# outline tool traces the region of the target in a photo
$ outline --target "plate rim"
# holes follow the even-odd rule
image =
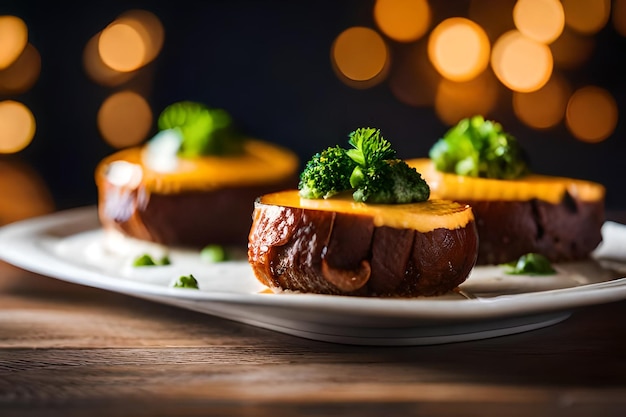
[[[327,314],[351,314],[357,316],[374,316],[384,318],[424,319],[430,322],[468,322],[562,311],[618,301],[626,299],[626,277],[610,281],[613,285],[586,284],[575,287],[499,296],[491,298],[461,299],[456,300],[419,298],[408,299],[357,297],[330,295],[284,293],[280,294],[262,293],[203,291],[193,291],[171,288],[135,281],[122,277],[109,275],[67,262],[44,250],[37,242],[41,237],[69,237],[76,233],[96,230],[100,227],[95,204],[63,210],[11,223],[0,227],[0,260],[28,271],[73,283],[144,298],[169,298],[179,304],[217,302],[242,305],[315,310]],[[46,261],[36,264],[30,261],[27,253],[33,252]],[[60,274],[58,268],[61,264],[72,272]],[[60,234],[52,236],[52,230],[62,230]]]

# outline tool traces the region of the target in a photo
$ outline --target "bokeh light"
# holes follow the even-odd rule
[[[146,47],[141,36],[134,27],[126,23],[120,23],[115,21],[104,29],[100,34],[98,41],[98,48],[102,61],[112,69],[123,72],[128,72],[136,70],[140,68],[146,57]]]
[[[427,43],[424,39],[420,41],[412,44],[407,44],[395,51],[394,60],[394,64],[390,71],[388,84],[393,95],[401,102],[408,105],[416,107],[424,107],[433,105],[438,84],[441,79],[441,75],[436,71],[428,59],[427,54]]]
[[[595,86],[587,86],[579,89],[573,93],[569,100],[566,111],[566,124],[571,133],[577,138],[583,141],[594,143],[603,141],[611,135],[615,129],[618,121],[618,110],[616,102],[612,95],[605,89]]]
[[[559,124],[563,119],[568,101],[571,94],[571,88],[565,78],[554,72],[551,78],[542,88],[533,92],[527,93],[514,92],[512,99],[513,110],[518,119],[530,127],[537,129],[546,129],[551,128]]]
[[[124,90],[113,94],[106,99],[101,106],[98,112],[97,119],[98,128],[105,141],[115,148],[121,148],[136,145],[146,139],[151,127],[153,119],[152,111],[146,100],[140,95],[132,91]]]
[[[350,80],[360,82],[376,79],[383,73],[388,64],[389,56],[389,52],[386,44],[382,37],[374,30],[364,27],[352,27],[343,31],[335,40],[332,46],[331,53],[331,58],[333,66],[338,73]]]
[[[41,57],[38,51],[33,45],[29,43],[18,58],[14,61],[12,65],[0,71],[0,94],[20,94],[26,92],[35,84],[39,77],[41,70]]]
[[[8,154],[20,151],[30,144],[34,136],[36,128],[36,124],[34,116],[27,106],[22,103],[12,100],[0,101],[0,153],[4,153]]]
[[[6,156],[0,156],[0,188],[1,192],[0,205],[0,226],[4,225],[17,221],[50,213],[54,211],[55,207],[51,193],[44,181],[39,175],[30,165],[14,160],[10,159]]]
[[[612,7],[612,22],[615,29],[620,35],[626,37],[626,0],[614,0]]]
[[[138,9],[134,9],[125,12],[116,19],[117,24],[123,24],[133,28],[140,37],[144,48],[144,58],[140,66],[146,65],[155,59],[160,52],[164,42],[164,28],[159,18],[154,14],[146,10]]]
[[[0,70],[9,67],[20,55],[26,46],[28,41],[28,29],[24,21],[20,18],[16,16],[6,15],[0,15]]]
[[[485,115],[491,112],[497,103],[498,95],[498,85],[497,80],[490,71],[485,71],[479,76],[469,81],[460,83],[445,79],[442,79],[438,86],[435,101],[435,111],[440,120],[449,125],[453,125],[462,119],[477,114]]]
[[[98,48],[98,41],[100,34],[97,34],[88,41],[83,51],[83,65],[86,72],[90,79],[99,84],[110,87],[121,85],[134,77],[135,73],[133,72],[123,72],[114,70],[102,61]]]
[[[565,24],[577,32],[588,35],[595,34],[607,24],[610,16],[611,5],[610,0],[562,0],[562,4],[565,12]]]
[[[563,7],[558,0],[518,0],[513,11],[513,18],[517,29],[526,36],[536,41],[547,44],[551,43],[559,37],[563,30],[564,26],[564,12]]]
[[[594,38],[580,34],[566,27],[560,37],[554,42],[550,46],[552,53],[555,66],[564,69],[574,69],[579,67],[589,59],[595,47],[595,42]]]
[[[391,39],[400,42],[411,42],[419,39],[425,34],[429,27],[431,18],[431,12],[429,4],[426,0],[376,0],[374,7],[374,18],[380,30]]]
[[[511,90],[522,92],[530,92],[538,90],[549,80],[553,69],[553,61],[551,52],[548,46],[527,37],[518,31],[514,30],[502,35],[494,44],[491,57],[491,64],[494,72],[500,81]]]
[[[138,9],[132,9],[121,14],[103,30],[91,38],[87,43],[83,51],[83,65],[88,76],[94,81],[102,85],[111,87],[120,85],[130,80],[136,75],[137,71],[151,62],[157,57],[163,46],[165,33],[162,23],[156,15],[146,10]]]
[[[490,43],[486,34],[480,26],[466,18],[454,17],[442,21],[430,34],[428,45],[428,56],[434,66],[442,76],[452,81],[461,82],[470,80],[478,75],[486,69],[489,63]]]

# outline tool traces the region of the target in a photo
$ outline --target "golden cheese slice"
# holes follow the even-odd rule
[[[145,153],[146,147],[135,147],[122,150],[115,153],[102,160],[96,170],[96,178],[104,179],[111,175],[111,168],[115,162],[122,161],[139,169],[140,183],[147,191],[165,194],[172,194],[184,191],[207,191],[227,187],[263,185],[281,181],[296,175],[299,164],[297,156],[291,151],[277,145],[253,139],[249,139],[244,142],[244,153],[240,155],[228,156],[206,156],[190,158],[177,158],[175,169],[164,171],[156,170],[146,163]]]
[[[354,201],[350,193],[343,194],[326,199],[306,199],[299,196],[298,190],[286,190],[280,192],[267,194],[259,198],[258,203],[297,208],[345,213],[372,217],[375,227],[386,226],[399,229],[413,229],[423,233],[439,228],[443,228],[451,230],[467,226],[474,218],[471,208],[467,205],[445,200],[431,200],[417,203],[401,204],[368,204]]]
[[[528,201],[536,198],[556,205],[562,201],[566,192],[575,198],[589,202],[599,201],[605,198],[605,188],[600,184],[588,181],[563,177],[539,175],[533,174],[514,180],[491,179],[462,176],[438,171],[431,160],[427,158],[407,159],[407,164],[419,171],[431,188],[431,198],[443,198],[462,201]]]

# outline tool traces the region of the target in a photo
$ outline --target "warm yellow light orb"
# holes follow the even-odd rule
[[[143,141],[147,136],[150,130],[153,118],[152,111],[146,100],[140,95],[132,91],[125,90],[115,93],[107,98],[103,103],[98,112],[97,119],[97,125],[105,141],[115,148],[121,148],[136,145]]]
[[[0,70],[9,67],[20,56],[27,44],[28,40],[28,30],[24,21],[19,17],[8,15],[0,16]]]
[[[530,92],[538,90],[549,80],[553,69],[553,61],[550,49],[547,45],[533,40],[514,30],[506,33],[499,38],[494,45],[491,57],[491,65],[495,74],[501,82],[511,90],[521,92]]]
[[[116,71],[127,72],[133,71],[141,67],[145,61],[146,53],[146,46],[142,37],[135,27],[125,23],[114,22],[103,30],[99,36],[98,45],[99,53],[103,62]]]
[[[513,11],[513,16],[515,24],[518,30],[526,36],[541,43],[549,44],[556,40],[562,33],[565,23],[563,5],[557,0],[518,0]]]
[[[618,120],[618,111],[616,101],[608,91],[602,88],[594,86],[588,86],[579,89],[572,95],[568,103],[566,113],[566,124],[571,133],[580,140],[593,143],[602,141],[609,137],[615,130]]]
[[[351,27],[342,32],[336,39],[332,45],[331,58],[335,67],[342,75],[351,80],[358,81],[366,81],[374,78],[381,73],[387,64],[388,56],[388,49],[382,37],[374,30],[364,27]]]
[[[565,25],[582,34],[589,35],[595,34],[603,28],[608,22],[610,16],[611,4],[610,0],[562,0],[565,16]]]
[[[426,32],[429,26],[431,19],[431,12],[429,4],[426,0],[377,0],[374,6],[374,18],[380,30],[390,38],[400,42],[409,42],[414,41],[422,37]]]
[[[0,153],[15,153],[23,149],[30,144],[34,136],[36,128],[36,124],[34,116],[27,106],[22,103],[11,100],[0,101]]]
[[[428,43],[428,56],[433,65],[442,76],[450,80],[458,82],[468,81],[477,76],[487,68],[489,62],[490,44],[485,31],[477,24],[466,18],[455,17],[444,20],[431,32]]]

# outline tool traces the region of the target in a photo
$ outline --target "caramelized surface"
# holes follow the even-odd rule
[[[569,178],[538,175],[532,175],[516,180],[507,180],[467,177],[449,173],[444,173],[436,170],[431,160],[426,158],[419,158],[405,161],[419,172],[431,187],[431,195],[436,198],[442,198],[465,201],[473,200],[484,201],[525,201],[537,199],[553,204],[557,204],[563,200],[566,191],[573,197],[582,201],[591,202],[604,200],[605,189],[602,185],[593,182]]]
[[[423,233],[431,231],[438,228],[453,229],[464,227],[475,218],[469,206],[446,200],[431,200],[419,203],[386,205],[380,204],[368,204],[355,202],[350,194],[324,199],[305,199],[300,197],[297,190],[288,190],[265,195],[260,198],[259,203],[280,206],[359,215],[371,217],[375,227],[387,226],[398,229],[413,229]]]

